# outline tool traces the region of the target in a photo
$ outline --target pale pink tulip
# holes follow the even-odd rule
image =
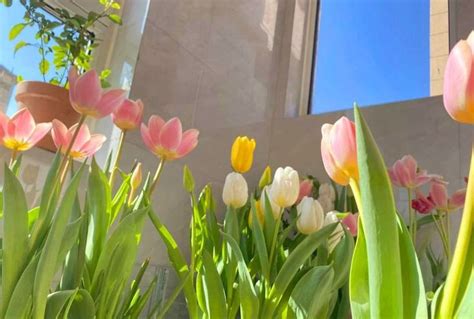
[[[298,197],[297,202],[300,202],[303,197],[311,197],[313,187],[313,183],[311,179],[306,179],[300,182],[299,193]]]
[[[430,193],[429,197],[437,209],[445,211],[455,210],[465,205],[464,204],[466,194],[466,189],[461,189],[453,193],[451,197],[448,197],[447,189],[445,185],[440,183],[435,182],[431,184]]]
[[[141,130],[142,139],[149,150],[156,155],[165,160],[172,160],[180,158],[188,154],[197,146],[199,131],[195,129],[189,129],[183,133],[181,121],[176,117],[172,118],[166,123],[160,116],[154,115],[149,118],[148,127],[142,123]]]
[[[82,124],[70,152],[70,156],[76,159],[80,159],[92,156],[101,148],[106,139],[105,135],[97,134],[91,135],[88,127],[86,124]],[[52,138],[56,146],[62,153],[66,152],[77,128],[78,124],[74,125],[68,129],[63,123],[57,120],[53,120]]]
[[[0,137],[3,145],[7,148],[17,152],[29,150],[31,148],[41,140],[51,129],[51,123],[44,123],[36,124],[31,114],[28,109],[24,108],[15,113],[10,119],[4,114],[0,112]]]
[[[401,160],[397,160],[392,167],[388,169],[389,175],[393,184],[397,186],[412,189],[417,188],[431,181],[435,181],[442,182],[442,177],[438,175],[428,174],[426,170],[419,170],[417,162],[411,155],[405,155]]]
[[[321,151],[323,163],[327,173],[336,183],[343,185],[347,185],[350,179],[358,180],[357,152],[355,130],[355,124],[345,117],[341,117],[334,125],[326,124],[322,125],[322,132]]]
[[[474,71],[473,67],[474,59],[474,32],[471,32],[467,40],[460,40],[454,47],[450,53],[447,62],[444,75],[444,85],[443,90],[444,106],[451,117],[458,122],[470,124],[474,124]]]
[[[125,99],[121,105],[112,113],[112,119],[115,125],[119,128],[124,131],[131,130],[138,128],[141,123],[143,112],[144,106],[141,100],[139,99],[135,101],[129,99]]]
[[[344,226],[345,225],[352,235],[353,236],[357,236],[358,230],[358,213],[353,214],[351,213],[349,214],[341,220],[341,222]]]
[[[95,118],[101,118],[111,114],[115,109],[121,105],[125,98],[125,91],[121,89],[102,90],[101,83],[99,77],[96,71],[92,69],[81,75],[78,74],[76,68],[72,67],[69,72],[69,96],[71,104],[78,113]]]

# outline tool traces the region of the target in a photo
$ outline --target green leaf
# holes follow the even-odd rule
[[[269,283],[270,280],[270,270],[268,256],[268,252],[266,246],[264,234],[258,219],[256,211],[256,203],[253,198],[251,201],[251,209],[250,213],[252,214],[252,234],[254,241],[258,258],[263,276]]]
[[[3,238],[2,247],[3,251],[2,262],[2,313],[2,317],[5,311],[16,284],[28,262],[27,257],[29,252],[28,239],[28,213],[26,197],[21,184],[17,178],[5,163],[4,170],[3,207],[4,220],[3,223]]]
[[[57,238],[63,238],[67,226],[67,222],[71,213],[79,184],[84,168],[84,163],[72,179],[64,194],[60,204],[57,209],[55,214],[45,242],[44,247],[41,252],[40,259],[38,265],[34,284],[33,299],[33,314],[35,318],[43,318],[45,312],[47,295],[53,278],[55,273],[55,267],[58,261],[58,256],[61,246],[61,241]]]
[[[69,302],[69,301],[73,299],[77,293],[77,290],[65,290],[61,291],[54,292],[48,296],[47,300],[47,304],[45,314],[45,318],[51,318],[51,319],[60,317],[61,313]]]
[[[111,8],[118,10],[120,10],[121,7],[119,3],[115,2],[114,1],[111,5]]]
[[[26,42],[24,41],[20,41],[15,45],[14,50],[14,54],[16,54],[18,50],[19,50],[24,47],[30,45]]]
[[[370,307],[370,318],[380,318],[384,317],[397,318],[403,317],[403,296],[401,263],[399,243],[399,234],[397,222],[396,209],[390,180],[382,157],[372,135],[359,110],[356,105],[355,110],[357,150],[362,205],[361,210],[361,216],[367,248],[368,269],[370,269],[369,291]]]
[[[428,313],[423,280],[422,275],[414,247],[410,235],[402,218],[397,213],[397,218],[399,230],[399,236],[400,256],[402,261],[401,265],[403,290],[403,304],[404,318],[415,318],[419,319],[428,318]]]
[[[203,251],[203,260],[202,275],[204,286],[203,284],[205,299],[206,307],[208,318],[213,319],[213,318],[217,319],[226,318],[227,312],[227,304],[223,286],[221,280],[220,276],[216,268],[216,266],[212,258],[207,251]]]
[[[354,240],[350,232],[346,229],[344,229],[345,234],[341,240],[337,245],[334,250],[330,255],[330,262],[332,262],[334,270],[334,279],[333,288],[338,289],[345,285],[348,280],[350,268],[350,265],[353,253],[354,247]]]
[[[39,253],[32,258],[22,274],[16,285],[5,313],[5,318],[27,318],[29,313],[31,312],[32,303],[33,287],[36,271],[39,259]]]
[[[44,75],[48,73],[50,65],[49,61],[45,59],[42,59],[39,64],[39,70],[42,75]]]
[[[239,276],[239,289],[240,305],[241,315],[243,319],[249,319],[258,318],[259,310],[259,300],[257,294],[253,285],[252,279],[249,272],[246,264],[238,244],[233,237],[226,233],[223,233],[224,238],[229,244],[231,248],[231,252],[237,261],[238,272]]]
[[[89,176],[87,196],[86,199],[86,205],[90,220],[89,219],[88,237],[86,247],[86,251],[87,267],[90,274],[95,276],[95,271],[99,257],[105,244],[107,231],[111,212],[111,192],[107,177],[101,170],[94,159],[91,165],[91,171]]]
[[[122,25],[122,19],[119,15],[115,14],[111,14],[107,16],[109,17],[108,18],[113,22],[119,25]]]
[[[265,303],[264,307],[263,316],[265,318],[269,318],[273,317],[274,312],[283,295],[300,268],[318,247],[320,245],[328,239],[338,224],[337,223],[333,223],[306,237],[290,254],[281,268],[270,291],[268,299]]]
[[[297,318],[324,318],[328,316],[322,313],[329,302],[331,295],[332,286],[334,275],[334,269],[330,266],[319,266],[311,269],[299,280],[292,292],[288,303],[289,309],[288,319]]]
[[[8,37],[9,40],[11,41],[15,39],[23,30],[27,24],[21,23],[18,24],[14,25],[10,30]]]
[[[370,318],[369,278],[367,252],[364,230],[361,221],[361,217],[358,220],[358,235],[352,259],[352,262],[350,270],[350,299],[352,315],[355,318]]]

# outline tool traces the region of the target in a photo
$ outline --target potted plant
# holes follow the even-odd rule
[[[98,0],[104,9],[100,12],[89,11],[86,17],[78,14],[72,15],[69,11],[59,8],[51,8],[42,1],[34,0],[20,0],[20,4],[25,8],[23,22],[13,25],[9,33],[9,40],[13,41],[17,39],[25,28],[34,28],[38,30],[35,37],[37,43],[29,43],[23,40],[18,40],[14,49],[15,54],[23,48],[30,46],[37,47],[40,60],[38,67],[44,81],[24,81],[20,75],[16,90],[16,100],[20,107],[27,107],[37,122],[48,122],[57,119],[70,126],[78,121],[79,115],[71,106],[69,99],[67,73],[70,68],[74,66],[80,71],[89,71],[93,57],[91,53],[100,43],[100,39],[96,38],[91,31],[96,23],[104,19],[108,19],[117,24],[121,24],[121,18],[117,13],[120,8],[120,4],[111,0]],[[50,137],[38,144],[42,148],[54,151],[54,145]],[[106,77],[110,74],[110,70],[103,70],[101,74],[102,86],[107,87]],[[52,16],[46,14],[45,9],[52,12]],[[54,67],[54,75],[50,78],[51,71]],[[7,2],[3,3],[8,6],[12,4]]]

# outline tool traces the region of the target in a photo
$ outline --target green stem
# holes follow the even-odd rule
[[[122,153],[124,141],[126,133],[126,131],[122,129],[119,139],[118,147],[117,152],[112,169],[111,175],[109,179],[109,184],[111,188],[113,187],[116,174],[117,170],[118,170],[118,166]]]
[[[453,318],[456,302],[459,297],[461,282],[462,278],[466,271],[471,271],[472,267],[472,263],[467,261],[469,246],[473,235],[474,215],[474,145],[472,148],[470,170],[466,195],[467,194],[457,241],[452,261],[445,284],[440,306],[440,313],[439,318]]]
[[[448,209],[445,215],[446,221],[446,234],[448,250],[449,254],[448,255],[448,270],[449,268],[450,263],[451,265],[452,257],[451,236],[451,229],[450,212]]]
[[[438,220],[440,217],[440,216],[437,212],[437,217],[435,218],[433,214],[432,217],[437,229],[440,236],[440,238],[442,242],[444,252],[447,258],[449,259],[449,255],[448,248],[446,240],[446,236],[444,231]]]
[[[152,183],[148,192],[148,195],[151,196],[157,185],[163,169],[165,161],[164,159],[161,159],[154,176]]]
[[[414,211],[412,207],[412,196],[411,189],[407,188],[408,200],[408,207],[410,223],[410,232],[412,239],[413,245],[416,245],[416,231],[417,227],[416,216]]]

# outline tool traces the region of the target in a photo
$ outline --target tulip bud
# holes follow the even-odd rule
[[[135,167],[132,173],[131,180],[131,185],[132,189],[137,190],[140,185],[142,181],[142,164],[139,162]]]
[[[297,202],[299,202],[305,197],[310,197],[312,193],[313,187],[313,181],[310,179],[304,179],[300,184],[299,189],[299,193]]]
[[[334,187],[329,183],[324,183],[320,185],[319,190],[319,196],[322,197],[326,197],[330,199],[331,201],[335,201],[336,197],[336,193]]]
[[[193,176],[188,166],[186,165],[185,164],[183,171],[183,185],[185,189],[188,193],[192,193],[194,189],[195,185],[194,177]]]
[[[297,210],[298,217],[296,226],[299,232],[308,235],[313,233],[317,231],[321,228],[324,223],[324,214],[323,209],[318,201],[310,197],[304,197],[298,205]]]
[[[474,71],[472,67],[474,60],[474,32],[471,32],[467,40],[461,40],[457,43],[449,54],[445,70],[444,77],[443,98],[445,107],[450,116],[455,120],[462,123],[470,124],[474,124]]]
[[[353,236],[357,236],[358,232],[358,213],[352,214],[350,213],[340,222],[345,225],[352,235]]]
[[[265,217],[264,212],[262,206],[261,200],[255,202],[255,207],[256,211],[257,219],[260,225],[262,226],[264,225]],[[253,218],[253,214],[251,210],[249,213],[248,220],[249,227],[250,226],[252,226]]]
[[[321,151],[323,163],[327,173],[335,182],[341,185],[347,185],[350,179],[358,180],[358,175],[357,152],[355,130],[355,124],[345,117],[341,117],[334,125],[326,124],[322,125],[322,132]]]
[[[256,145],[255,139],[250,139],[246,136],[238,136],[235,140],[232,146],[231,153],[231,163],[234,170],[239,173],[245,173],[251,168],[253,160],[253,155]]]
[[[270,166],[267,166],[264,171],[259,181],[259,188],[262,189],[266,186],[272,183],[272,171]]]
[[[273,181],[270,191],[269,195],[273,202],[280,207],[284,208],[292,206],[296,201],[298,197],[299,191],[299,177],[297,171],[290,167],[285,167],[284,169],[280,167],[276,170]]]
[[[282,209],[276,204],[275,203],[268,194],[270,193],[271,186],[265,186],[262,192],[260,199],[260,203],[263,210],[264,212],[267,208],[267,201],[269,202],[271,207],[270,208],[273,216],[275,220],[279,219],[281,217]]]
[[[238,173],[232,172],[227,175],[224,184],[222,197],[225,204],[234,208],[239,208],[243,207],[246,203],[248,198],[248,188],[247,183],[245,179],[242,175]]]

